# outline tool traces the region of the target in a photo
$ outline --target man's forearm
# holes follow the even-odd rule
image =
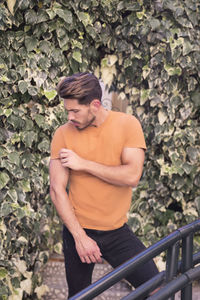
[[[101,254],[100,249],[95,241],[89,237],[79,223],[76,217],[72,206],[68,198],[68,196],[65,190],[60,191],[52,189],[51,190],[51,197],[54,204],[59,215],[68,229],[71,233],[74,239],[77,252],[80,258],[83,263],[96,263],[101,262]]]
[[[69,200],[67,192],[63,189],[63,191],[56,191],[58,190],[52,188],[51,191],[51,198],[58,213],[63,222],[71,233],[75,239],[82,235],[85,232],[80,225],[75,215],[74,210]]]
[[[133,186],[131,187],[137,186],[138,182],[138,178],[134,175],[132,170],[130,166],[129,165],[109,166],[108,166],[91,161],[85,160],[84,164],[83,171],[87,172],[111,184],[121,186]]]

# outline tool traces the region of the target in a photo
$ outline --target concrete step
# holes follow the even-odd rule
[[[67,299],[68,290],[65,275],[64,261],[56,261],[55,259],[49,261],[46,265],[43,271],[43,283],[48,286],[49,290],[43,298],[45,300],[56,300]],[[122,298],[131,292],[131,287],[127,283],[122,281],[122,282],[117,283],[113,286],[94,299],[102,300],[104,299],[109,300],[113,299],[117,300]],[[96,264],[94,269],[92,281],[94,282],[112,270],[112,267],[105,263],[100,264]]]
[[[43,273],[43,283],[47,285],[49,290],[43,297],[43,300],[60,300],[67,299],[68,289],[65,277],[65,271],[63,257],[58,255],[53,255],[49,261],[44,268]],[[117,300],[121,299],[131,292],[132,288],[124,281],[120,281],[110,288],[95,298],[95,300]],[[106,263],[96,264],[94,269],[92,281],[94,282],[108,273],[112,271],[112,267]],[[193,296],[192,300],[200,300],[200,286],[199,282],[194,284],[193,291]],[[175,300],[181,300],[180,292],[176,294]]]

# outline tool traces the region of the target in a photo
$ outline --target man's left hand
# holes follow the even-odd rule
[[[73,151],[65,148],[61,148],[60,153],[59,152],[61,163],[63,167],[67,167],[73,170],[79,171],[83,169],[83,167],[85,160],[79,156]]]

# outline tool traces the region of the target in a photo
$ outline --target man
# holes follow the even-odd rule
[[[142,173],[146,146],[140,122],[135,117],[119,112],[107,111],[101,104],[102,91],[98,79],[91,73],[79,73],[61,80],[57,87],[58,94],[64,101],[64,105],[68,115],[68,122],[57,129],[54,135],[51,146],[50,177],[50,192],[53,203],[64,224],[63,235],[63,247],[65,259],[66,273],[70,297],[89,285],[91,281],[92,273],[95,263],[101,262],[101,258],[107,260],[112,266],[116,267],[145,249],[144,245],[136,237],[126,223],[127,219],[126,215],[131,203],[132,187],[136,187],[140,179]],[[151,261],[126,278],[135,288],[158,273],[155,264]],[[69,196],[66,190],[67,184],[69,189]]]

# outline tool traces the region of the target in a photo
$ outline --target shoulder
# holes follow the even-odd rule
[[[126,126],[130,125],[135,126],[133,125],[137,126],[140,125],[140,122],[135,116],[121,112],[112,111],[112,119],[120,123],[118,124]]]
[[[55,134],[67,134],[65,133],[70,132],[74,130],[74,126],[69,122],[66,123],[60,126],[55,130]]]

